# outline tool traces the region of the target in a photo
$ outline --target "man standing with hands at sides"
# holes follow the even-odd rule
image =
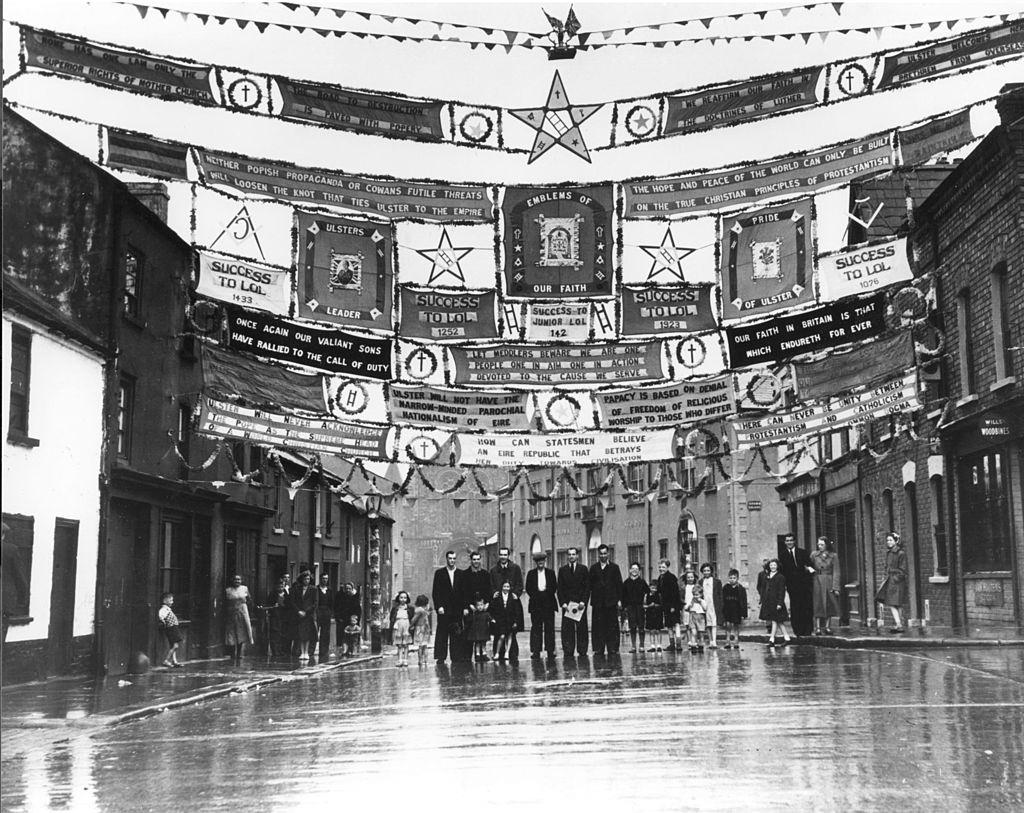
[[[432,601],[437,614],[437,622],[435,637],[434,657],[439,664],[447,660],[450,642],[452,660],[458,658],[457,647],[452,628],[461,621],[462,616],[463,572],[456,570],[456,555],[454,551],[446,551],[446,566],[435,571],[432,588]]]
[[[794,634],[798,636],[806,636],[811,634],[813,626],[813,601],[812,596],[814,567],[812,566],[808,552],[796,546],[795,536],[791,533],[785,536],[785,550],[779,558],[781,568],[790,602],[790,614]]]
[[[557,579],[554,571],[546,567],[547,554],[537,553],[534,557],[537,566],[527,574],[525,588],[526,593],[529,597],[529,611],[531,618],[530,645],[531,649],[531,659],[539,660],[542,643],[549,659],[554,658],[555,652],[554,621],[557,604]]]
[[[598,549],[598,562],[591,566],[589,575],[591,602],[593,610],[592,642],[595,655],[604,656],[606,649],[609,655],[617,655],[619,651],[619,620],[618,613],[621,608],[622,580],[621,572],[617,565],[610,562],[610,553],[607,544],[601,544]]]
[[[507,581],[510,586],[512,596],[518,601],[524,592],[524,583],[522,571],[518,564],[510,561],[510,549],[506,547],[500,547],[498,553],[498,563],[489,570],[491,597],[496,597],[500,594],[502,584]],[[508,646],[508,657],[514,661],[518,659],[519,649],[515,631],[511,631]],[[499,636],[495,636],[492,648],[492,657],[497,656]]]
[[[331,623],[335,602],[335,592],[330,586],[330,578],[328,574],[321,574],[317,591],[317,606],[316,617],[318,632],[318,659],[321,663],[326,662],[329,656]]]
[[[578,562],[579,552],[578,548],[572,547],[567,550],[567,564],[561,567],[558,573],[558,598],[563,614],[561,622],[561,641],[564,658],[571,658],[577,655],[586,656],[588,648],[588,628],[586,610],[586,603],[589,597],[589,574],[586,568]],[[566,615],[570,603],[583,605],[582,614],[577,621]]]
[[[481,598],[488,605],[493,595],[491,588],[490,573],[482,568],[482,560],[480,552],[473,552],[470,557],[470,568],[462,572],[463,576],[462,595],[461,600],[463,620],[468,619],[470,611]],[[469,641],[460,638],[458,660],[469,660],[472,653]],[[483,659],[487,660],[486,654]]]

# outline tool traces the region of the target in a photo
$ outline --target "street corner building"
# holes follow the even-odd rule
[[[866,377],[914,365],[920,370],[922,411],[911,424],[896,415],[819,437],[819,465],[802,467],[779,486],[799,545],[812,549],[819,534],[834,542],[841,571],[842,622],[880,627],[882,617],[874,597],[885,576],[886,533],[900,533],[908,564],[908,617],[912,626],[938,625],[971,628],[1020,624],[1024,610],[1024,376],[1024,85],[1004,86],[997,106],[1000,122],[963,161],[930,165],[851,185],[851,211],[865,214],[850,231],[850,244],[886,237],[905,236],[916,265],[915,281],[902,290],[889,315],[890,327],[899,328],[904,314],[908,324],[930,300],[935,310],[904,338],[888,335],[868,345],[871,359],[862,363],[850,352],[844,365],[834,364],[829,375],[840,379],[854,369]],[[814,385],[817,372],[797,365],[797,378]]]
[[[367,603],[371,544],[380,541],[380,579],[387,600],[391,583],[391,518],[362,500],[338,498],[332,489],[355,476],[334,462],[265,450],[250,442],[209,439],[192,431],[205,376],[198,339],[204,317],[190,309],[193,249],[166,225],[168,194],[164,183],[125,184],[7,108],[3,124],[3,422],[7,432],[3,461],[3,680],[13,682],[76,671],[124,674],[142,654],[154,662],[160,651],[156,618],[162,592],[173,592],[184,637],[182,658],[216,657],[223,652],[223,595],[229,576],[239,573],[258,605],[282,576],[294,580],[301,568],[329,576],[333,588],[351,581]],[[266,644],[262,623],[256,625],[260,645]]]

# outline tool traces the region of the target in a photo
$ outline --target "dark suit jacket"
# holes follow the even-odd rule
[[[454,586],[447,573],[447,568],[443,567],[436,570],[434,574],[432,589],[432,600],[435,611],[443,609],[444,615],[450,618],[461,617],[461,603],[462,595],[463,571],[456,569],[454,573]]]
[[[786,583],[790,590],[809,589],[811,584],[812,574],[807,571],[806,567],[813,566],[808,552],[800,547],[795,547],[796,561],[788,549],[784,549],[779,557],[780,570],[785,578]]]
[[[361,619],[361,602],[358,594],[351,595],[343,590],[339,590],[336,594],[334,602],[334,618],[344,626],[348,625],[352,616],[356,616],[358,620]]]
[[[590,576],[591,606],[604,608],[616,606],[621,599],[623,581],[619,567],[614,563],[610,563],[602,570],[600,563],[593,564],[590,569]]]
[[[667,571],[657,577],[656,584],[658,589],[659,601],[666,612],[672,610],[677,611],[681,609],[682,605],[679,583],[677,578],[671,571]]]
[[[479,571],[473,571],[471,567],[462,571],[462,593],[460,602],[463,608],[470,608],[478,594],[487,604],[491,600],[492,594],[490,576],[489,572],[481,568]]]
[[[510,581],[511,592],[518,596],[522,595],[524,591],[524,583],[522,571],[519,565],[510,561],[506,567],[502,568],[500,564],[496,565],[490,569],[489,573],[490,579],[490,586],[492,594],[496,593],[500,591],[502,582],[506,580]]]
[[[319,587],[317,587],[317,611],[316,613],[318,624],[329,623],[332,617],[335,601],[335,590],[328,587],[326,593],[322,593]]]
[[[557,607],[557,601],[556,597],[558,587],[557,578],[554,570],[545,567],[546,583],[544,591],[538,591],[538,582],[537,569],[531,569],[526,576],[525,591],[529,598],[529,610],[531,614],[539,614],[554,613]]]
[[[559,603],[563,605],[571,601],[586,603],[590,595],[589,574],[587,568],[583,565],[577,562],[574,573],[572,567],[567,564],[560,568],[558,572],[558,595]]]
[[[289,596],[292,608],[296,613],[300,611],[307,613],[307,618],[311,616],[315,617],[318,604],[318,589],[311,585],[304,594],[301,586],[297,586],[290,591]]]

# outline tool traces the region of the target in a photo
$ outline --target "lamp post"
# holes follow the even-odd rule
[[[384,498],[382,494],[369,494],[365,497],[367,509],[367,528],[369,603],[369,610],[371,645],[371,652],[375,654],[382,652],[382,630],[383,624],[381,574],[381,541],[379,525],[380,512]]]

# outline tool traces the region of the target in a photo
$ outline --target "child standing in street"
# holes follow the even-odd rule
[[[476,662],[486,662],[488,658],[485,653],[485,646],[490,637],[490,627],[492,619],[487,607],[487,603],[483,597],[478,595],[467,620],[466,629],[467,641],[473,644],[473,657]]]
[[[411,622],[412,644],[417,650],[419,667],[427,664],[427,650],[431,640],[433,629],[432,615],[429,606],[429,600],[426,595],[421,594],[416,597],[413,618]]]
[[[739,649],[738,629],[743,619],[747,618],[747,597],[746,590],[739,582],[739,572],[735,569],[731,569],[728,574],[728,581],[722,588],[723,619],[726,632],[726,641],[724,646],[726,649],[733,648]]]
[[[349,620],[349,624],[344,628],[345,636],[346,656],[353,656],[359,653],[361,634],[361,627],[359,621],[359,616],[352,615]]]
[[[410,600],[409,594],[405,590],[398,592],[390,613],[390,626],[392,630],[392,642],[396,647],[397,667],[408,667],[408,653],[411,640],[410,630],[412,617],[412,609],[409,604]]]
[[[644,625],[647,632],[651,637],[651,646],[648,651],[662,652],[662,633],[664,629],[664,613],[657,587],[653,585],[644,603]],[[641,649],[643,646],[643,632],[641,632]]]
[[[174,597],[172,593],[168,592],[162,595],[162,603],[157,614],[162,633],[168,645],[168,651],[162,663],[165,667],[180,668],[181,664],[177,660],[176,651],[182,639],[179,621],[173,611]]]
[[[690,600],[686,607],[690,621],[689,627],[690,639],[690,652],[704,652],[703,639],[706,632],[706,619],[707,607],[700,584],[694,584]]]

